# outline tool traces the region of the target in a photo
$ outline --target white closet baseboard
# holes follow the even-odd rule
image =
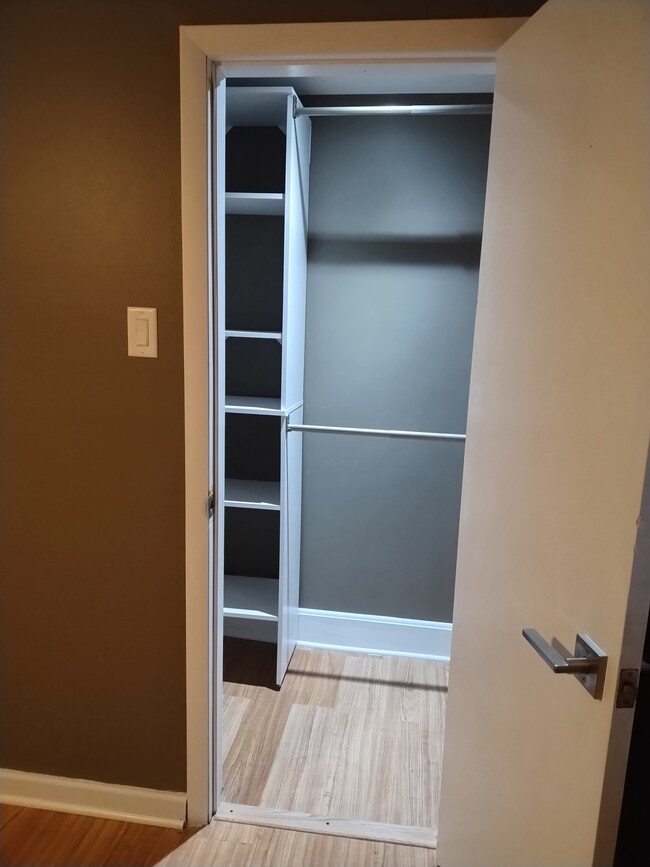
[[[185,793],[142,788],[4,769],[0,769],[0,803],[69,813],[177,829],[181,829],[185,826],[187,797]]]
[[[429,659],[449,662],[452,627],[451,623],[418,620],[343,612],[300,608],[298,612],[298,646],[353,652],[366,652]],[[224,632],[226,636],[269,642],[276,641],[277,626],[273,623],[227,617],[224,621]]]
[[[300,608],[298,620],[298,645],[302,646],[336,650],[370,652],[411,657],[419,657],[442,661],[449,661],[452,629],[452,623],[438,622]]]

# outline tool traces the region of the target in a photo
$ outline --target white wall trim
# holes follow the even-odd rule
[[[451,640],[452,624],[448,623],[352,613],[300,608],[298,619],[298,646],[347,651],[365,652],[449,661]]]
[[[213,580],[210,571],[210,527],[206,507],[207,496],[211,481],[209,477],[209,284],[208,114],[207,57],[181,29],[180,40],[181,176],[183,297],[185,460],[185,503],[186,719],[188,817],[191,824],[207,824],[214,811],[213,797],[214,759],[212,728],[214,688],[213,679],[214,637]]]
[[[303,74],[303,69],[319,64],[366,64],[370,61],[397,63],[436,59],[456,62],[470,60],[493,60],[497,50],[528,19],[521,17],[498,18],[397,20],[389,21],[363,21],[269,24],[194,25],[181,27],[181,33],[190,38],[207,57],[219,63],[262,67],[264,63],[286,63],[294,68],[293,76]],[[261,68],[260,75],[269,75],[268,70]]]
[[[184,346],[185,430],[187,746],[188,813],[191,823],[208,822],[214,812],[213,783],[214,779],[213,722],[218,730],[221,720],[212,720],[215,709],[212,661],[214,656],[213,577],[209,572],[208,525],[204,511],[208,482],[208,331],[209,245],[206,73],[208,60],[230,64],[291,63],[298,56],[304,67],[327,64],[410,63],[416,60],[459,62],[470,59],[493,60],[497,50],[525,19],[501,19],[316,23],[306,24],[181,26],[180,31],[180,72]]]
[[[4,769],[0,769],[0,803],[69,813],[177,829],[181,829],[185,826],[187,797],[185,793],[173,792],[142,788]]]

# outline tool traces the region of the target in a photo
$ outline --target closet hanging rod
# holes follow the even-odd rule
[[[290,432],[295,432],[335,434],[382,437],[398,439],[426,440],[443,441],[464,442],[467,437],[463,434],[453,434],[428,432],[358,428],[289,423],[286,428]]]
[[[381,115],[427,115],[431,114],[452,115],[480,115],[492,113],[492,104],[449,104],[407,105],[384,105],[300,107],[294,102],[294,117],[311,116],[323,117],[330,116]]]

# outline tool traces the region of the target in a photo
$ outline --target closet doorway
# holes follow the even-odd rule
[[[220,721],[218,680],[220,644],[213,649],[215,620],[206,536],[205,480],[212,477],[207,468],[207,250],[206,59],[259,58],[258,75],[267,76],[270,61],[292,59],[292,76],[311,63],[411,60],[451,58],[462,66],[470,56],[490,57],[515,30],[522,29],[499,53],[486,215],[459,550],[450,727],[445,746],[441,826],[445,862],[462,865],[479,860],[517,865],[532,857],[541,863],[591,863],[595,842],[600,853],[610,848],[618,813],[620,756],[625,754],[632,715],[615,708],[618,665],[639,663],[641,645],[635,632],[635,613],[647,609],[647,547],[638,518],[647,453],[647,296],[645,292],[647,217],[640,200],[639,174],[647,173],[647,140],[638,106],[647,104],[645,25],[640,4],[603,3],[587,12],[581,4],[551,0],[531,22],[407,22],[208,28],[190,28],[181,38],[185,372],[188,660],[188,806],[190,822],[211,818],[221,790],[220,761],[210,757],[219,742],[208,724]],[[600,703],[571,678],[552,678],[520,635],[523,625],[535,625],[569,644],[573,630],[587,627],[611,654]],[[567,790],[574,809],[568,813],[556,792]],[[543,810],[530,809],[531,779]],[[626,422],[626,449],[620,449],[621,418]],[[620,214],[626,214],[626,233],[619,232]]]
[[[336,73],[261,79],[241,71],[223,78],[215,68],[214,110],[215,340],[217,356],[215,419],[223,441],[216,462],[216,585],[223,589],[223,709],[222,723],[223,791],[217,817],[435,847],[464,443],[489,142],[492,78],[485,73],[480,91],[456,92],[457,80],[431,72],[392,82]]]

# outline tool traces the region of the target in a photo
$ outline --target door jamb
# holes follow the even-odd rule
[[[207,824],[215,813],[219,795],[217,790],[215,696],[220,675],[215,655],[217,616],[214,582],[211,574],[210,521],[205,503],[214,480],[210,478],[209,403],[209,294],[211,287],[208,84],[211,64],[259,66],[261,76],[271,67],[291,64],[294,76],[317,64],[358,68],[370,64],[449,63],[461,71],[464,64],[494,62],[497,49],[527,20],[522,18],[452,20],[348,22],[309,24],[227,25],[180,27],[180,102],[181,142],[185,459],[187,820],[189,824]]]

